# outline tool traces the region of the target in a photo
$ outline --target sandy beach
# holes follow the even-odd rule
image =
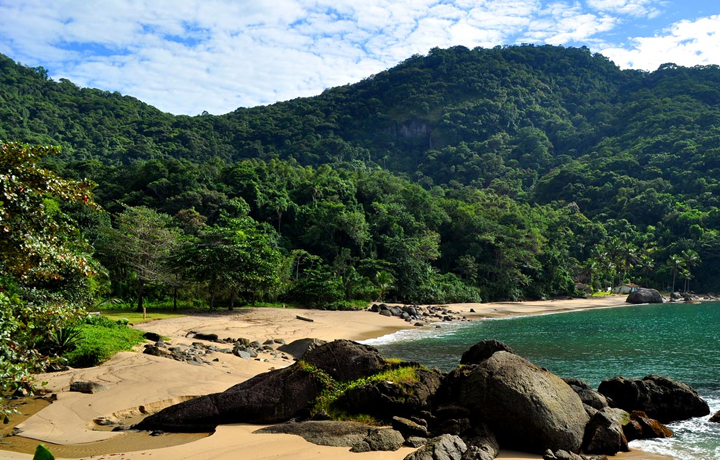
[[[4,438],[0,444],[0,459],[31,459],[32,455],[23,452],[43,441],[58,458],[128,459],[151,459],[162,460],[189,459],[209,460],[218,459],[360,459],[364,458],[401,460],[413,449],[403,448],[395,452],[352,453],[346,448],[315,446],[296,436],[271,434],[252,434],[259,427],[254,425],[221,425],[212,436],[165,434],[153,437],[145,433],[117,433],[99,426],[95,421],[130,421],[189,397],[222,391],[259,373],[293,364],[291,357],[271,353],[261,354],[258,361],[242,359],[230,354],[215,352],[204,356],[211,364],[194,365],[136,352],[123,352],[99,367],[39,375],[37,381],[46,381],[45,392],[57,394],[57,399],[18,425],[19,436]],[[310,337],[326,340],[343,339],[360,340],[381,336],[412,326],[397,318],[383,316],[365,311],[341,312],[333,311],[263,308],[197,314],[136,325],[138,329],[154,332],[168,338],[173,346],[191,347],[195,339],[186,337],[190,331],[217,335],[221,338],[246,338],[250,340],[284,339],[288,343],[297,339]],[[625,296],[610,296],[605,298],[481,304],[455,304],[447,306],[471,320],[494,317],[556,313],[593,308],[625,306]],[[69,391],[70,384],[76,381],[95,381],[108,389],[91,395]],[[615,457],[621,459],[669,459],[637,451]],[[503,451],[498,459],[540,459],[532,455]],[[300,320],[297,315],[312,319],[312,322]]]

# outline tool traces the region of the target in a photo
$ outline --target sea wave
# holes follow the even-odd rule
[[[473,322],[437,322],[421,328],[407,329],[401,330],[394,333],[375,338],[364,340],[359,342],[371,346],[380,346],[393,344],[403,342],[412,342],[427,339],[444,339],[456,334],[460,330],[470,326]]]

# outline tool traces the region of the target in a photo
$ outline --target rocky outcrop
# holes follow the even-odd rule
[[[645,412],[648,416],[661,422],[665,423],[708,415],[710,411],[708,404],[689,385],[664,377],[652,374],[640,379],[627,379],[619,377],[603,381],[597,390],[610,400],[612,405],[630,412],[637,410]]]
[[[300,436],[307,441],[317,445],[340,447],[351,447],[353,452],[386,451],[394,451],[399,449],[405,442],[404,438],[398,431],[386,428],[380,429],[354,422],[326,421],[307,421],[280,424],[271,426],[255,431],[255,433],[271,433],[290,434]]]
[[[516,353],[512,348],[500,341],[493,339],[489,340],[484,340],[474,345],[462,355],[460,363],[461,365],[474,364],[479,364],[492,356],[496,351],[505,351],[514,354]]]
[[[303,361],[325,372],[335,380],[344,382],[351,381],[376,374],[386,369],[389,365],[376,348],[347,340],[337,340],[307,351],[303,357]]]
[[[313,338],[305,338],[296,340],[288,344],[284,344],[278,347],[278,350],[286,353],[297,359],[302,359],[305,353],[327,343],[326,341]]]
[[[464,454],[467,450],[467,446],[459,436],[445,434],[429,440],[427,444],[421,447],[416,451],[406,456],[404,460],[462,460]]]
[[[606,408],[596,412],[591,418],[585,429],[583,444],[583,450],[589,454],[600,454],[613,455],[619,452],[629,452],[628,441],[623,431],[623,414],[613,413],[619,409]]]
[[[661,295],[658,291],[654,289],[641,288],[636,291],[630,293],[626,300],[627,303],[636,304],[663,303],[664,301]]]
[[[465,460],[492,460],[498,455],[500,447],[495,435],[484,423],[476,423],[472,428],[468,430],[463,434],[462,438],[468,448],[461,459]]]
[[[585,427],[589,419],[578,396],[562,379],[519,356],[503,351],[498,351],[480,364],[462,367],[448,375],[443,397],[450,398],[469,410],[472,418],[482,420],[492,427],[501,445],[505,448],[541,453],[547,449],[578,451],[582,444]]]
[[[440,371],[423,369],[416,366],[413,371],[416,377],[413,381],[401,382],[386,380],[359,385],[352,388],[339,398],[337,402],[337,406],[350,413],[364,413],[385,421],[389,421],[395,416],[408,417],[430,408],[430,402],[440,386],[443,376]]]
[[[180,432],[199,432],[213,430],[218,424],[237,423],[254,423],[263,424],[283,422],[306,412],[310,403],[322,392],[323,386],[313,374],[296,365],[287,368],[260,374],[221,393],[210,394],[174,405],[146,418],[134,427],[143,430],[160,430]]]
[[[633,411],[630,415],[630,419],[623,427],[624,433],[628,442],[638,439],[642,439],[665,438],[673,436],[673,432],[668,428],[658,421],[649,417],[643,411]]]
[[[720,411],[717,411],[709,420],[709,422],[716,423],[720,423]]]
[[[603,408],[608,407],[607,399],[603,395],[596,391],[585,382],[579,379],[567,378],[563,379],[576,393],[584,404],[598,410],[602,410]]]

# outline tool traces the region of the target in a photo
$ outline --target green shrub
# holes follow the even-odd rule
[[[79,326],[80,334],[80,339],[75,349],[63,355],[69,365],[73,367],[90,367],[98,365],[109,359],[118,352],[130,350],[136,345],[142,342],[142,332],[103,317],[89,317]]]

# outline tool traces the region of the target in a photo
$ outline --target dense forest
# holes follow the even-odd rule
[[[46,69],[26,67],[0,55],[0,141],[61,146],[61,154],[43,157],[42,166],[69,180],[94,180],[93,197],[105,212],[59,201],[56,212],[72,222],[84,250],[97,266],[93,289],[102,297],[200,299],[215,307],[264,300],[337,308],[359,301],[383,299],[421,303],[536,298],[577,294],[576,281],[598,291],[627,281],[667,290],[719,291],[720,281],[715,270],[720,258],[720,212],[716,191],[720,185],[720,67],[712,66],[686,68],[667,63],[654,72],[621,70],[606,58],[584,48],[516,46],[490,49],[435,49],[358,83],[324,91],[321,95],[253,108],[240,108],[226,115],[173,116],[131,97],[49,80]]]

